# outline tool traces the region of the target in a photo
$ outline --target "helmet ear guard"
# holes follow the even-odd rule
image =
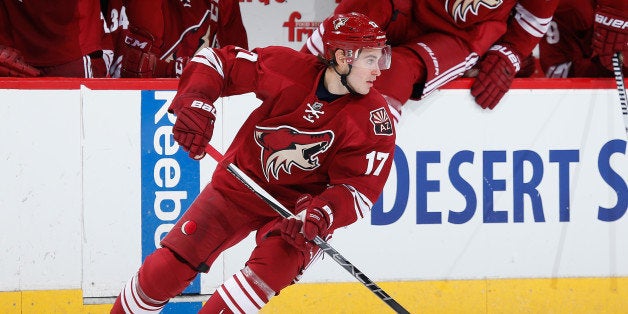
[[[381,50],[381,56],[377,61],[377,65],[380,70],[388,69],[390,65],[391,50],[389,45],[386,44],[386,34],[378,25],[363,14],[353,12],[345,14],[336,14],[322,22],[323,32],[322,38],[324,47],[324,58],[333,64],[336,63],[334,56],[336,50],[340,49],[344,51],[348,63],[351,64],[360,57],[361,53],[367,50]]]

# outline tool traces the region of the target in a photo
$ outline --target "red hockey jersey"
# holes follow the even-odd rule
[[[330,102],[317,98],[316,92],[326,67],[314,56],[300,53],[285,47],[258,48],[250,52],[237,47],[228,47],[221,49],[203,49],[193,59],[182,75],[177,96],[189,94],[200,95],[211,101],[219,97],[253,92],[263,102],[245,121],[225,155],[225,162],[232,162],[291,210],[298,196],[304,193],[319,195],[330,202],[335,211],[332,229],[347,225],[364,216],[381,193],[392,165],[395,146],[395,132],[386,103],[380,93],[373,89],[364,96],[348,94]],[[276,215],[271,209],[222,167],[218,167],[212,179],[212,186],[248,210],[258,212],[263,215]]]
[[[613,73],[602,65],[593,53],[592,42],[595,9],[597,5],[596,0],[561,0],[555,12],[553,21],[546,35],[539,44],[539,59],[541,67],[547,77],[565,78],[570,77],[613,77]],[[626,72],[626,66],[623,71]]]
[[[67,0],[55,1],[12,1],[0,1],[0,17],[7,19],[1,22],[0,32],[4,33],[0,38],[0,45],[5,45],[18,49],[22,54],[26,63],[35,66],[45,67],[58,65],[79,59],[88,54],[105,49],[110,49],[110,45],[106,43],[105,33],[101,16],[100,5],[98,1]]]
[[[557,0],[477,0],[473,1],[463,0],[407,0],[377,1],[343,0],[336,9],[335,13],[356,11],[367,15],[387,31],[387,36],[392,45],[411,42],[419,35],[430,33],[445,33],[458,38],[466,43],[470,50],[481,55],[494,43],[501,38],[503,42],[508,42],[524,56],[528,55],[536,45],[547,29],[550,20],[558,2]]]
[[[203,41],[205,46],[214,47],[233,45],[248,48],[248,41],[246,32],[242,21],[238,0],[112,0],[109,4],[108,13],[109,11],[108,24],[115,42],[119,45],[123,44],[118,39],[123,31],[128,29],[129,25],[135,25],[150,32],[154,37],[154,52],[160,59],[165,60],[173,56],[180,57],[190,57],[194,55]]]
[[[507,44],[523,58],[529,55],[547,30],[558,0],[368,0],[343,0],[336,9],[335,13],[359,12],[368,16],[386,31],[389,42],[393,47],[393,66],[390,72],[384,73],[376,86],[383,94],[393,97],[403,103],[409,98],[411,88],[413,98],[418,99],[421,94],[424,96],[450,81],[461,76],[474,65],[483,54],[495,43]],[[323,51],[321,27],[307,41],[302,50],[317,55]],[[412,64],[412,60],[394,60],[396,58],[418,58],[422,60],[426,68],[422,73],[411,67],[394,67],[395,63],[400,64]],[[406,83],[413,79],[414,89]],[[415,55],[409,55],[406,50],[411,50]]]

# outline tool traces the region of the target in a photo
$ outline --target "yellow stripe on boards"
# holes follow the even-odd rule
[[[509,279],[394,282],[377,283],[393,298],[412,313],[534,313],[567,313],[574,314],[628,313],[628,278],[561,278],[559,279]],[[324,314],[333,313],[393,313],[392,309],[360,283],[342,283],[340,284],[297,284],[283,290],[279,296],[274,297],[260,313],[267,314],[300,313]]]
[[[0,292],[0,313],[13,314],[21,314],[21,292]]]
[[[110,314],[111,309],[113,305],[114,304],[101,304],[97,305],[85,305],[84,308],[83,314]]]
[[[561,278],[559,279],[512,279],[388,282],[378,282],[379,286],[412,313],[510,313],[558,313],[581,314],[628,313],[628,278]],[[308,284],[303,283],[288,287],[278,296],[274,297],[260,313],[267,314],[310,313],[314,314],[353,313],[394,313],[389,307],[362,284],[356,283],[342,283]],[[63,313],[108,314],[113,304],[89,305],[82,305],[82,290],[56,290],[52,291],[34,291],[0,292],[0,314],[31,314]]]
[[[18,313],[22,314],[33,313],[82,313],[83,309],[82,290],[49,290],[47,291],[29,291],[7,292],[0,292],[0,313]]]

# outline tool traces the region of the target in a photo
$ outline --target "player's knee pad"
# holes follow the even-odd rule
[[[303,252],[299,250],[285,241],[279,236],[269,236],[259,243],[252,253],[249,259],[246,263],[247,267],[258,276],[274,291],[278,292],[284,288],[294,283],[302,273],[310,261],[311,257],[309,252]]]
[[[205,304],[199,314],[204,313],[258,313],[262,307],[266,304],[275,293],[268,285],[247,266],[225,281],[215,292]]]
[[[160,248],[146,258],[138,273],[138,282],[141,289],[145,295],[152,299],[160,301],[161,300],[166,301],[182,292],[197,275],[197,271],[168,248]]]

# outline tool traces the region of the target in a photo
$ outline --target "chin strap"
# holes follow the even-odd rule
[[[347,81],[347,78],[349,74],[350,74],[352,69],[352,65],[350,63],[349,66],[349,72],[345,74],[340,74],[337,69],[335,65],[333,68],[334,70],[340,77],[342,85],[346,87],[349,92],[354,95],[360,95],[354,91],[349,85]]]

